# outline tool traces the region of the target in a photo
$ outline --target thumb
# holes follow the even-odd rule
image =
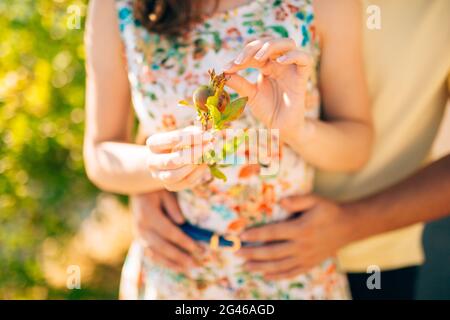
[[[280,203],[281,207],[289,213],[292,214],[298,212],[304,211],[310,209],[316,205],[319,200],[319,199],[316,195],[312,194],[307,194],[309,195],[300,195],[287,197],[281,200]]]
[[[241,96],[246,96],[250,99],[248,100],[251,101],[256,93],[256,85],[243,77],[235,73],[231,74],[227,74],[228,78],[226,82],[226,86],[227,86],[234,90]]]
[[[181,212],[181,210],[179,206],[177,198],[172,193],[168,192],[164,192],[162,196],[162,203],[163,209],[176,224],[183,224],[185,221],[185,219]]]

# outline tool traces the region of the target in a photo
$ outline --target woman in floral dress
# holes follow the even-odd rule
[[[164,189],[175,191],[181,211],[191,226],[233,239],[238,239],[243,231],[253,226],[288,219],[288,215],[278,203],[283,197],[311,192],[315,165],[327,170],[350,171],[360,168],[368,158],[371,139],[370,113],[362,69],[359,33],[359,8],[355,1],[349,0],[338,6],[331,1],[285,0],[185,1],[182,6],[176,1],[97,0],[91,2],[86,38],[88,82],[85,156],[87,171],[92,181],[105,190],[128,194],[142,194]],[[155,226],[144,242],[136,242],[131,249],[124,268],[122,298],[170,299],[349,299],[345,277],[339,272],[332,257],[305,273],[294,259],[281,257],[276,269],[257,263],[245,264],[238,251],[220,245],[213,248],[206,242],[197,243],[201,253],[194,256],[183,253],[183,260],[173,247],[180,235],[176,233],[166,234]],[[207,165],[194,163],[176,163],[182,153],[207,146],[214,147],[213,138],[195,126],[196,113],[192,109],[178,106],[178,100],[189,100],[196,87],[209,81],[208,71],[212,68],[225,71],[229,78],[227,85],[233,96],[249,96],[248,105],[243,115],[231,125],[231,129],[278,129],[279,135],[271,136],[272,159],[278,159],[277,164],[246,163],[246,153],[238,151],[236,164],[222,169],[228,180],[211,179]],[[130,97],[148,143],[146,147],[129,143],[130,121]],[[188,134],[201,139],[178,150],[181,136]],[[291,271],[286,279],[274,279],[278,271]],[[185,10],[190,13],[191,20],[178,19]],[[282,253],[283,243],[278,243],[272,248]],[[162,223],[156,218],[145,223]],[[194,17],[196,12],[202,12],[201,18]],[[319,119],[321,105],[323,117]]]

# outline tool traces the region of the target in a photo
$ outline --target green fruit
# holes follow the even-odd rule
[[[208,112],[208,108],[206,106],[207,98],[214,95],[214,92],[210,86],[206,85],[202,85],[195,90],[193,96],[193,101],[196,108],[204,112]]]

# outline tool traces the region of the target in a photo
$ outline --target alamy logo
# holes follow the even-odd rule
[[[366,21],[366,25],[369,30],[380,30],[381,28],[381,10],[379,6],[375,5],[369,5],[366,10],[366,12],[368,16]]]
[[[369,290],[373,290],[377,289],[377,290],[381,289],[381,271],[379,266],[375,265],[370,265],[367,269],[367,274],[371,274],[368,278],[366,282],[367,287]]]
[[[70,5],[67,9],[67,14],[69,15],[67,19],[67,28],[71,30],[77,29],[77,30],[81,29],[81,21],[82,11],[80,6],[78,5]]]
[[[76,289],[81,289],[81,270],[79,266],[77,265],[69,265],[66,272],[67,272],[67,276],[66,287],[71,290]]]

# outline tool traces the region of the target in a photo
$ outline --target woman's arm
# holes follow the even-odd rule
[[[114,4],[113,0],[92,0],[90,4],[85,37],[85,43],[87,54],[87,82],[86,111],[87,117],[84,147],[84,156],[87,173],[91,181],[104,190],[120,193],[129,194],[148,192],[163,188],[162,183],[152,178],[147,165],[148,150],[145,146],[141,146],[128,143],[131,139],[130,120],[132,116],[132,109],[130,103],[130,92],[125,61],[123,54]]]
[[[314,120],[306,120],[302,133],[298,132],[287,142],[309,162],[324,170],[337,171],[352,171],[360,169],[369,159],[372,142],[372,125],[369,99],[363,67],[361,23],[361,12],[359,2],[355,0],[333,1],[315,0],[314,4],[316,15],[316,26],[322,42],[322,53],[320,65],[320,87],[324,117],[324,121]]]
[[[360,10],[357,0],[328,1],[324,0],[317,0],[313,3],[316,10],[316,24],[322,43],[322,52],[319,77],[325,116],[323,120],[305,119],[304,114],[307,82],[312,65],[310,56],[297,46],[293,39],[279,38],[261,38],[248,43],[234,60],[227,65],[224,71],[230,76],[226,84],[240,94],[249,98],[247,104],[255,117],[268,127],[279,129],[281,139],[308,162],[315,166],[325,170],[340,171],[354,171],[361,168],[369,158],[372,142],[372,128],[369,101],[363,69]],[[252,83],[237,73],[246,68],[259,68],[260,74],[257,83]]]

